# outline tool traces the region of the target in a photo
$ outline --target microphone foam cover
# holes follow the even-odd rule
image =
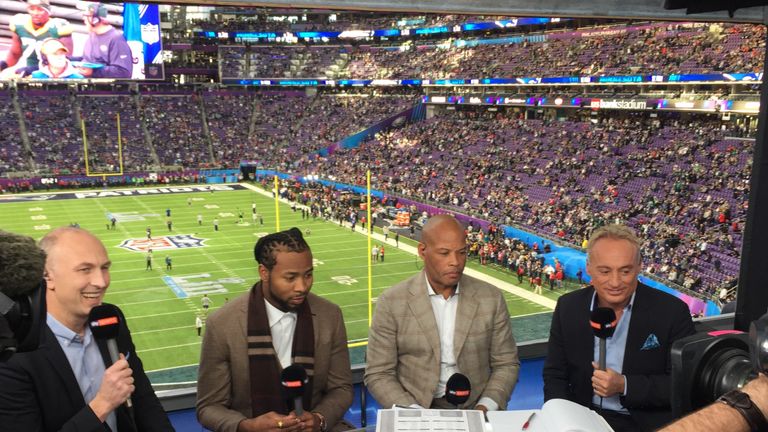
[[[304,393],[306,384],[308,383],[308,377],[306,371],[301,365],[293,364],[284,369],[281,374],[281,385],[287,398],[293,398],[302,397]]]
[[[116,339],[118,335],[120,319],[117,308],[113,305],[109,304],[102,304],[91,309],[88,320],[89,326],[95,338],[100,339]]]
[[[590,325],[593,329],[594,334],[599,338],[608,338],[613,336],[617,322],[616,315],[613,309],[601,307],[598,307],[593,309],[590,320]]]
[[[448,403],[458,406],[464,404],[469,399],[471,392],[471,384],[468,377],[460,373],[454,373],[448,380],[446,384],[445,398]]]

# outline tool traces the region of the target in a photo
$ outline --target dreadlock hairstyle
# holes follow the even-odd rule
[[[276,263],[276,252],[295,252],[300,253],[310,249],[303,237],[300,229],[294,227],[289,230],[273,233],[263,237],[258,240],[254,248],[254,252],[255,260],[269,270],[272,270]]]

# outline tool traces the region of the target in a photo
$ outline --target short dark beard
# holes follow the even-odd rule
[[[283,312],[294,312],[297,308],[292,306],[278,298],[271,292],[272,278],[271,271],[269,271],[267,280],[262,282],[263,294],[264,298],[271,304],[278,309]]]

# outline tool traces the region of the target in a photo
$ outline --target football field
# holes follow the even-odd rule
[[[125,313],[138,351],[148,371],[198,364],[201,339],[195,328],[195,317],[202,313],[201,296],[206,293],[212,300],[212,310],[247,291],[258,278],[252,249],[259,236],[275,231],[276,213],[274,200],[263,193],[238,185],[220,185],[212,193],[202,186],[112,190],[19,196],[0,196],[1,229],[39,238],[52,228],[75,223],[95,233],[105,244],[113,264],[111,271],[112,282],[104,300],[120,306]],[[280,203],[280,228],[301,227],[313,252],[315,266],[313,292],[341,306],[345,319],[350,343],[364,342],[367,336],[368,320],[368,265],[367,240],[361,231],[353,232],[333,221],[302,219],[301,212],[293,212],[288,205]],[[414,254],[396,248],[391,237],[386,247],[385,261],[373,264],[372,296],[419,271],[421,267],[420,261]],[[510,314],[516,316],[547,312],[551,309],[527,299],[505,292]],[[147,248],[152,248],[152,270],[146,269]],[[256,204],[257,212],[263,219],[263,225],[252,217],[252,203]],[[508,273],[495,271],[492,276],[512,282]],[[107,229],[112,216],[117,220],[116,229]],[[172,269],[166,269],[165,257],[172,259]],[[151,226],[152,240],[147,239],[146,228]],[[219,231],[214,230],[214,218],[219,220]],[[169,209],[172,228],[167,229]],[[198,215],[202,216],[202,224],[198,224]],[[406,242],[401,235],[401,246]]]

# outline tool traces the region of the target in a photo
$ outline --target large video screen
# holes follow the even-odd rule
[[[102,79],[134,80],[153,79],[163,79],[162,52],[159,8],[157,4],[84,2],[75,0],[0,0],[0,80],[21,79],[25,80]]]

